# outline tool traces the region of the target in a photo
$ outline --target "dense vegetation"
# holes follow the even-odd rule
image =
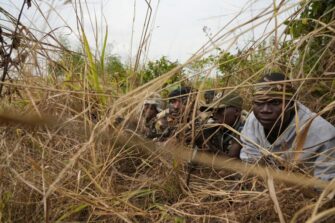
[[[184,64],[164,57],[139,65],[128,64],[106,50],[107,34],[100,50],[95,52],[85,36],[85,29],[81,29],[81,44],[78,50],[71,49],[64,39],[60,38],[51,43],[39,38],[21,22],[20,17],[12,15],[0,7],[0,12],[4,22],[0,24],[0,66],[2,73],[1,94],[0,187],[0,222],[210,222],[334,222],[334,182],[326,183],[303,175],[257,167],[251,168],[237,162],[218,159],[213,163],[209,154],[199,155],[198,159],[203,165],[194,175],[190,187],[185,184],[186,170],[185,163],[190,157],[190,149],[172,143],[158,145],[113,125],[116,118],[121,116],[130,122],[136,118],[144,98],[151,92],[159,92],[165,99],[169,90],[181,85],[196,87],[200,93],[209,88],[238,91],[245,98],[244,109],[250,110],[250,88],[256,79],[266,71],[283,71],[294,81],[299,100],[331,122],[335,123],[334,103],[335,87],[334,69],[335,53],[335,0],[316,1],[303,1],[295,6],[295,12],[287,18],[284,24],[275,24],[275,29],[253,41],[254,43],[236,51],[220,48],[220,44],[230,38],[231,29],[213,36],[207,44]],[[265,21],[275,21],[278,14],[288,10],[290,1],[284,1],[263,11],[251,21],[234,29],[248,30],[251,22]]]

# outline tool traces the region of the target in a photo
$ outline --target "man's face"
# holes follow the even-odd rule
[[[254,101],[253,104],[253,111],[258,121],[263,125],[264,129],[269,130],[273,129],[271,128],[276,128],[280,126],[282,122],[287,123],[290,117],[289,112],[290,114],[291,109],[287,108],[283,113],[283,108],[285,109],[285,108],[287,104],[280,99],[268,99],[270,100],[262,101]]]
[[[182,114],[185,110],[186,107],[184,101],[183,102],[182,98],[174,98],[176,99],[171,99],[169,105],[169,106],[173,113]]]
[[[208,104],[212,102],[215,96],[215,92],[210,91],[206,91],[208,92],[205,92],[204,96],[206,104]]]
[[[156,106],[157,105],[151,104],[145,104],[143,110],[143,117],[148,121],[149,121],[157,115],[158,113]]]
[[[224,108],[221,108],[215,111],[214,110],[213,117],[217,123],[222,124],[226,124],[230,126],[233,126],[237,120],[237,119],[240,115],[240,111],[238,108],[232,107],[228,107]]]

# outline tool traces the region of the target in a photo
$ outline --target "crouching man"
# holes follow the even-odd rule
[[[296,160],[302,165],[304,170],[317,177],[323,180],[331,180],[335,175],[335,127],[321,117],[311,111],[293,98],[295,92],[291,84],[284,74],[278,73],[271,73],[262,77],[254,87],[253,100],[253,111],[247,119],[241,134],[243,147],[240,153],[240,157],[243,161],[250,162],[256,162],[263,160],[276,166],[281,165],[282,160]],[[308,131],[306,137],[301,137],[304,131]]]
[[[157,121],[155,126],[156,132],[160,134],[159,141],[165,141],[169,138],[172,137],[181,126],[185,125],[190,121],[193,107],[193,101],[194,101],[193,97],[192,89],[188,87],[180,87],[170,92],[169,96],[169,103],[168,108],[164,110],[157,115]],[[178,136],[181,137],[181,131]]]
[[[196,143],[199,148],[203,148],[215,153],[227,155],[231,157],[239,157],[241,146],[238,133],[242,130],[243,126],[244,120],[242,113],[242,108],[243,100],[236,92],[230,92],[226,94],[219,93],[216,95],[211,103],[200,106],[200,112],[210,112],[213,114],[211,116],[203,126],[202,124],[202,130],[197,138]]]
[[[145,100],[144,101],[140,119],[140,126],[139,124],[140,129],[139,129],[141,134],[147,138],[152,139],[158,137],[159,137],[159,135],[156,131],[155,124],[157,120],[157,117],[156,117],[158,113],[162,112],[163,102],[159,94],[155,93],[153,93]]]

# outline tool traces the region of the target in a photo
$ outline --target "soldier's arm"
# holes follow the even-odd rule
[[[238,141],[234,140],[232,140],[232,145],[231,143],[230,148],[228,152],[228,156],[235,158],[240,159],[240,152],[242,148],[242,146]]]

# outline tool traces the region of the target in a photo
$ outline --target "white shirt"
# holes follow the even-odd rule
[[[261,124],[256,118],[253,112],[248,116],[241,134],[241,139],[243,146],[240,153],[241,160],[248,162],[256,162],[269,153],[269,152],[282,157],[287,160],[292,160],[296,152],[296,140],[297,132],[300,132],[308,122],[310,120],[314,118],[309,128],[304,142],[302,151],[299,155],[299,160],[306,166],[311,168],[314,176],[324,180],[330,180],[335,177],[335,127],[324,119],[311,111],[306,107],[300,103],[297,103],[298,112],[284,132],[279,136],[273,144],[269,143],[265,134],[263,126]],[[299,121],[297,122],[296,121],[297,116]]]

